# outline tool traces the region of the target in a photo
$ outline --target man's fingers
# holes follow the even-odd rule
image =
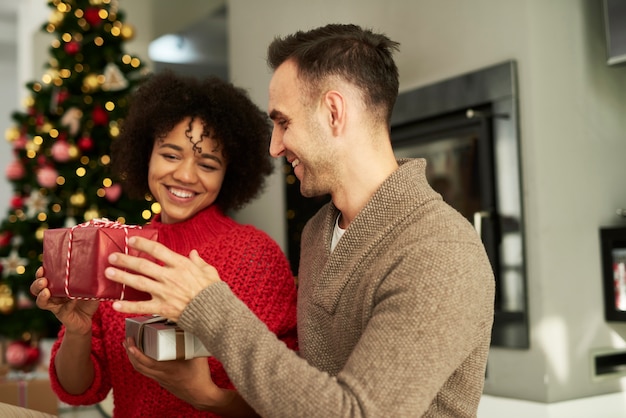
[[[140,302],[122,301],[119,300],[112,303],[113,309],[119,312],[131,314],[150,314],[153,312],[155,312],[158,307],[158,303],[151,301],[138,301]]]
[[[115,260],[115,267],[107,267],[104,272],[105,276],[109,279],[116,282],[124,284],[138,290],[153,294],[156,293],[159,283],[155,280],[147,277],[152,277],[149,265],[142,269],[142,259],[121,255],[115,255],[120,258]],[[146,276],[135,274],[119,268],[127,268],[134,271],[140,271]]]
[[[166,265],[177,265],[181,260],[186,258],[171,250],[159,242],[140,237],[131,237],[129,240],[129,246],[135,249],[145,253],[162,262]]]

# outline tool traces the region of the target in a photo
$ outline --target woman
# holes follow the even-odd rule
[[[296,349],[295,322],[295,284],[287,261],[277,244],[264,233],[251,226],[238,224],[226,215],[227,211],[240,208],[258,194],[273,166],[268,153],[269,126],[267,119],[242,90],[216,78],[200,81],[166,72],[154,75],[134,93],[121,135],[114,144],[112,154],[114,167],[125,183],[125,189],[131,196],[142,197],[149,192],[161,206],[161,211],[147,227],[158,229],[158,241],[181,255],[198,257],[215,266],[236,295],[290,348]],[[160,362],[143,355],[132,340],[125,341],[125,315],[113,311],[111,303],[50,298],[44,271],[41,267],[30,290],[37,296],[37,305],[54,313],[63,325],[52,351],[50,374],[52,385],[60,400],[69,404],[92,404],[100,401],[113,389],[114,417],[152,416],[156,417],[231,416],[249,416],[253,412],[234,389],[221,365],[213,358]]]

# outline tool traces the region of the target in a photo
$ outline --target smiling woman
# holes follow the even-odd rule
[[[265,233],[249,225],[238,224],[226,215],[227,211],[243,206],[258,194],[273,166],[268,151],[269,121],[262,111],[252,103],[244,91],[215,77],[199,80],[163,72],[151,76],[131,97],[131,105],[120,135],[112,147],[112,161],[128,193],[140,196],[150,193],[161,206],[161,211],[147,227],[158,230],[158,242],[177,254],[179,266],[200,261],[214,265],[234,293],[290,348],[296,349],[295,311],[296,289],[288,262],[278,245]],[[103,400],[112,388],[115,412],[127,417],[150,416],[186,417],[210,416],[238,411],[249,417],[253,412],[238,394],[220,363],[214,358],[196,358],[191,360],[157,361],[145,356],[131,340],[125,341],[125,315],[114,311],[110,302],[76,301],[50,299],[45,278],[30,287],[34,294],[39,294],[37,306],[54,311],[63,325],[59,340],[53,346],[50,376],[53,388],[62,401],[71,405],[92,404]],[[177,282],[194,281],[193,269],[177,275]]]

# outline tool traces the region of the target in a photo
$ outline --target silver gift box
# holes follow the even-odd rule
[[[141,351],[148,356],[156,360],[161,361],[184,359],[191,359],[197,357],[206,357],[210,356],[209,352],[198,338],[194,335],[183,330],[174,323],[162,317],[149,315],[125,318],[125,323],[126,337],[130,337],[134,338],[136,344]]]

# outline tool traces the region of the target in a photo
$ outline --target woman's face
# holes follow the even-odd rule
[[[166,223],[177,223],[188,219],[212,204],[219,194],[225,174],[227,164],[216,141],[208,137],[203,137],[203,123],[199,120],[187,118],[174,127],[166,136],[155,140],[149,164],[148,182],[151,193],[161,206],[161,222]]]

